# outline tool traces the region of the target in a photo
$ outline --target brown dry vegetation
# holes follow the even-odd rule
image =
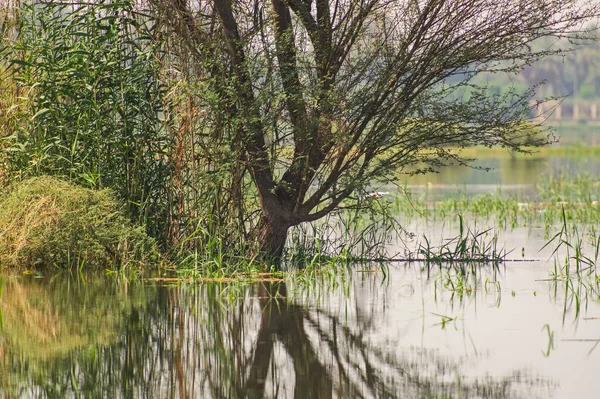
[[[15,107],[19,102],[19,93],[15,83],[6,64],[0,58],[0,139],[10,135],[14,129],[12,125],[14,121],[12,117]],[[2,0],[0,3],[0,49],[7,45],[8,40],[13,35],[17,20],[16,15],[16,6],[18,2],[13,0]],[[4,186],[8,181],[6,158],[0,157],[0,187]],[[0,143],[0,150],[6,144],[3,139]]]
[[[29,179],[14,185],[0,200],[0,267],[23,268],[40,267],[77,268],[116,268],[153,262],[157,260],[158,254],[155,242],[145,234],[142,227],[133,227],[123,214],[122,208],[109,190],[98,191],[75,186],[56,178],[43,176]]]

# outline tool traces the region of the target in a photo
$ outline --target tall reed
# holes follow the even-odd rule
[[[9,69],[9,65],[6,61],[6,56],[10,50],[9,44],[16,35],[18,30],[18,13],[20,0],[1,0],[0,3],[0,139],[3,139],[11,133],[14,129],[15,118],[13,117],[15,113],[15,106],[18,102],[19,92],[13,80]],[[8,184],[8,172],[9,166],[4,157],[0,157],[0,187]],[[0,150],[6,147],[6,140],[0,140]]]
[[[134,220],[147,224],[153,235],[164,236],[168,213],[166,188],[171,173],[168,152],[171,138],[163,122],[165,113],[164,97],[166,89],[160,77],[157,46],[153,39],[154,27],[145,15],[136,10],[132,2],[107,0],[93,3],[62,3],[26,4],[21,7],[17,29],[1,58],[0,65],[10,65],[12,90],[19,93],[17,100],[10,98],[8,104],[12,119],[2,116],[3,124],[11,123],[7,130],[4,151],[10,176],[14,179],[35,175],[57,175],[89,187],[112,187],[125,201]]]

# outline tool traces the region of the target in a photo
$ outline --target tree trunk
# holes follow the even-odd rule
[[[280,210],[267,210],[263,209],[263,213],[258,228],[257,240],[258,240],[261,256],[267,261],[277,264],[280,262],[284,247],[286,242],[288,231],[292,224],[290,218]]]

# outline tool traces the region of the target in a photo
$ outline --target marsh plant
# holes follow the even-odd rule
[[[415,259],[421,259],[428,263],[452,263],[456,262],[479,263],[490,263],[497,264],[503,262],[508,254],[505,248],[498,245],[498,234],[491,228],[480,231],[476,228],[472,229],[465,225],[463,216],[459,214],[459,228],[458,235],[450,239],[446,239],[444,243],[438,246],[431,245],[429,239],[423,235],[423,241],[418,244],[417,254]]]
[[[169,173],[167,154],[170,140],[164,121],[165,110],[163,98],[166,90],[159,75],[157,47],[152,41],[153,25],[146,17],[134,9],[132,3],[107,1],[87,4],[52,2],[24,4],[18,9],[17,33],[4,39],[4,50],[0,55],[0,66],[9,67],[2,75],[8,77],[12,89],[18,93],[11,103],[3,107],[4,123],[12,122],[3,133],[2,145],[6,171],[12,180],[33,176],[54,175],[90,188],[110,187],[123,199],[129,215],[138,222],[146,223],[151,233],[158,237],[164,233],[168,212],[165,190]]]
[[[478,294],[493,295],[495,306],[499,306],[502,294],[500,282],[497,277],[500,272],[499,264],[490,264],[482,265],[481,263],[465,261],[467,262],[454,263],[445,265],[429,266],[427,273],[428,277],[434,281],[434,296],[437,301],[444,298],[451,303],[455,300],[461,301],[466,298],[476,297]]]
[[[124,208],[110,190],[94,190],[81,187],[53,177],[35,177],[16,184],[0,198],[0,268],[7,267],[22,269],[45,267],[64,269],[120,269],[128,266],[133,268],[158,263],[159,255],[155,240],[147,236],[143,226],[134,226],[125,215]]]
[[[566,214],[563,209],[562,218],[562,224],[559,231],[546,243],[544,247],[554,247],[552,254],[554,266],[551,276],[552,291],[557,298],[560,289],[564,299],[563,307],[564,317],[569,309],[574,309],[575,319],[579,316],[582,306],[586,306],[589,300],[600,301],[600,280],[597,270],[598,259],[600,252],[600,238],[597,227],[593,226],[581,232],[576,224],[569,224]]]
[[[470,219],[493,221],[497,227],[507,229],[523,226],[542,226],[549,235],[553,226],[562,223],[563,212],[568,221],[586,225],[597,225],[600,221],[600,185],[593,176],[585,175],[570,177],[560,175],[558,176],[542,176],[537,186],[537,194],[533,197],[523,195],[507,194],[499,190],[473,196],[461,189],[437,201],[429,200],[426,193],[418,197],[411,194],[409,188],[404,187],[393,200],[392,208],[396,214],[414,218],[425,218],[437,221],[444,221],[455,218],[455,214],[461,214]]]
[[[343,260],[347,262],[362,262],[375,261],[393,258],[395,256],[389,253],[387,245],[397,240],[412,238],[412,234],[404,229],[394,216],[390,201],[382,198],[373,198],[366,196],[362,197],[349,203],[344,209],[326,216],[321,220],[300,225],[292,229],[284,255],[285,262],[289,265],[301,266],[303,260],[313,258],[325,261],[329,259]]]

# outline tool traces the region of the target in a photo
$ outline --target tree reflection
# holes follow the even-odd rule
[[[259,298],[262,310],[261,323],[257,339],[257,344],[254,352],[252,365],[246,387],[243,391],[250,397],[263,397],[265,393],[265,383],[268,378],[268,370],[274,355],[273,350],[276,340],[281,342],[292,359],[295,377],[294,397],[301,398],[332,398],[332,380],[325,366],[320,362],[314,347],[312,346],[304,327],[307,316],[305,309],[287,301],[286,285],[282,283],[275,284],[259,284]]]
[[[0,397],[76,397],[83,394],[87,397],[134,398],[253,398],[272,397],[317,398],[350,397],[354,398],[435,397],[453,396],[498,398],[511,397],[515,388],[541,382],[520,374],[498,380],[487,379],[456,382],[453,374],[457,364],[435,353],[421,352],[418,357],[399,353],[397,345],[373,344],[362,332],[375,327],[369,319],[358,320],[347,315],[342,302],[328,306],[304,305],[288,296],[288,287],[283,283],[263,283],[238,289],[236,299],[229,300],[223,291],[233,289],[229,286],[208,283],[203,285],[175,287],[129,287],[128,298],[131,308],[122,313],[122,322],[111,324],[115,330],[110,339],[92,344],[86,343],[65,353],[58,353],[46,359],[30,357],[9,339],[0,340],[0,367],[10,375],[10,382],[0,378]],[[88,288],[94,295],[80,314],[96,314],[94,308],[116,302],[109,297],[114,290]],[[70,299],[64,296],[51,304],[56,309]],[[4,325],[1,332],[10,330]]]

